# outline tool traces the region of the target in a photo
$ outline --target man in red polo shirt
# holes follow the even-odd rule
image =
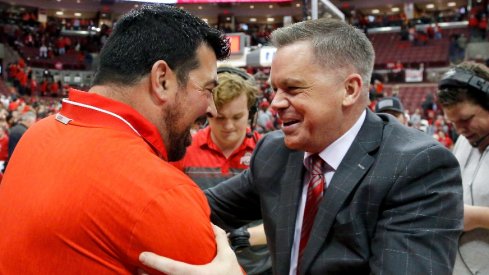
[[[190,126],[196,118],[207,113],[217,115],[211,92],[217,84],[216,61],[228,57],[230,44],[221,32],[210,27],[203,21],[177,8],[163,5],[141,6],[120,18],[100,55],[100,64],[94,80],[94,86],[87,92],[71,90],[59,113],[37,122],[24,134],[11,158],[0,188],[0,274],[135,274],[142,265],[139,261],[139,254],[147,250],[195,264],[206,264],[216,256],[216,241],[209,217],[210,210],[204,195],[191,179],[167,162],[181,159],[191,141]]]
[[[201,130],[194,135],[192,144],[188,149],[184,159],[174,165],[181,169],[188,175],[204,190],[214,186],[248,168],[252,153],[261,134],[250,129],[248,122],[256,112],[256,105],[258,89],[251,76],[245,72],[234,68],[224,67],[217,70],[222,71],[218,76],[219,84],[214,91],[214,99],[217,110],[217,116],[208,116],[209,126]],[[266,246],[266,240],[262,220],[248,224],[244,227],[231,231],[229,235],[230,242],[237,253],[238,260],[248,274],[271,274],[271,262],[270,255]]]

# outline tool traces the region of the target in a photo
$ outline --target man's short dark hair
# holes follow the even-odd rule
[[[449,107],[461,102],[467,101],[476,104],[489,111],[489,94],[468,84],[465,84],[461,82],[455,82],[452,84],[446,84],[441,86],[438,92],[438,102],[444,107]],[[462,73],[476,76],[486,81],[489,81],[489,69],[482,64],[471,62],[462,62],[448,73],[453,73],[462,72]],[[450,76],[446,74],[445,78]]]
[[[150,72],[154,63],[159,60],[164,60],[176,73],[179,85],[186,85],[189,71],[199,67],[196,51],[202,45],[207,45],[213,49],[218,60],[226,59],[229,55],[229,41],[222,32],[209,26],[202,20],[183,10],[167,5],[161,4],[157,5],[145,5],[126,14],[116,23],[112,33],[100,53],[100,62],[92,85],[100,85],[110,83],[124,85],[132,85]]]

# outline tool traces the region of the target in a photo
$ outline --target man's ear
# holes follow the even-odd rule
[[[358,74],[350,74],[345,80],[344,84],[345,92],[343,102],[343,106],[347,107],[348,106],[354,105],[362,94],[362,90],[363,82],[362,77]]]
[[[169,95],[168,93],[173,81],[173,72],[168,65],[164,60],[157,60],[153,65],[150,74],[150,89],[152,98],[158,102],[166,102]]]

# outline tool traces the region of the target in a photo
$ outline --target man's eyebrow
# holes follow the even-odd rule
[[[218,86],[219,83],[217,79],[213,79],[208,81],[204,84],[204,87],[206,87],[210,85],[214,86],[214,87]]]
[[[288,78],[281,80],[278,84],[283,86],[298,85],[302,85],[303,83],[304,82],[299,79],[293,78]]]

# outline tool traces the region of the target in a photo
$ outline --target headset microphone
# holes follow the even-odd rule
[[[237,75],[247,81],[256,85],[255,80],[253,76],[240,69],[239,69],[232,67],[223,66],[217,68],[217,72],[218,74],[223,73],[229,73]],[[255,138],[254,134],[256,125],[255,126],[256,121],[255,117],[257,113],[258,109],[259,100],[255,100],[255,103],[250,107],[249,112],[249,116],[251,132],[246,133],[246,138]]]

